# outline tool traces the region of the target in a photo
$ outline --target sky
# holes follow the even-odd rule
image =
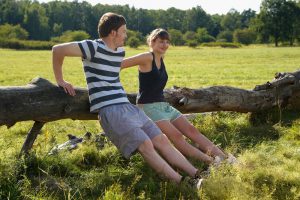
[[[178,9],[185,10],[192,8],[192,7],[201,6],[206,13],[211,14],[226,14],[229,10],[233,8],[238,11],[241,12],[250,8],[255,11],[259,12],[259,8],[262,0],[85,0],[93,5],[99,3],[103,4],[116,5],[124,5],[128,4],[130,7],[134,6],[135,8],[154,9],[163,9],[165,10],[171,7],[174,7]],[[52,0],[38,0],[41,2],[48,2]],[[77,0],[80,2],[83,0]],[[69,0],[67,1],[73,1]]]

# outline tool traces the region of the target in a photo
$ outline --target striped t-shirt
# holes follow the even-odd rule
[[[99,40],[85,40],[78,42],[78,44],[82,52],[83,56],[82,60],[87,83],[89,96],[90,106],[90,112],[98,112],[100,108],[110,105],[125,103],[129,103],[127,96],[120,82],[119,75],[120,71],[121,63],[125,55],[124,49],[120,47],[115,51],[108,48],[102,40],[98,39]]]

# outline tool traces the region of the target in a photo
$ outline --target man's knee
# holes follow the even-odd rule
[[[138,150],[141,154],[146,155],[144,154],[151,153],[153,150],[154,152],[154,147],[152,141],[150,140],[145,140],[138,148]]]

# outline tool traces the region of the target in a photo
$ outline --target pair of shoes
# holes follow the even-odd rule
[[[227,160],[226,158],[227,163],[232,165],[237,163],[238,162],[237,158],[230,153],[228,153]]]
[[[215,156],[214,160],[211,165],[215,167],[219,167],[222,163],[222,162],[226,161],[225,162],[228,164],[232,165],[238,162],[237,158],[230,153],[228,153],[226,158],[224,159],[220,158],[222,157],[216,156]]]
[[[190,187],[194,189],[200,189],[202,184],[203,180],[202,178],[193,178],[186,176],[187,177],[183,177],[181,182],[179,183],[182,185],[186,185],[184,186]]]
[[[210,174],[210,169],[208,168],[209,169],[197,170],[195,175],[194,178],[203,179],[204,178],[208,178]]]
[[[215,167],[219,167],[221,164],[223,160],[223,158],[222,160],[220,156],[215,156],[213,161],[211,165]]]

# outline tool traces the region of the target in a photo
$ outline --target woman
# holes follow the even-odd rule
[[[169,138],[176,148],[186,156],[195,158],[209,164],[216,163],[216,164],[228,157],[221,150],[202,134],[187,120],[185,116],[166,102],[163,95],[163,91],[168,79],[168,77],[163,58],[170,44],[170,37],[167,31],[163,29],[154,29],[147,39],[148,44],[150,48],[150,52],[143,53],[124,59],[121,66],[123,70],[125,68],[138,65],[139,73],[139,92],[137,96],[137,105],[155,122],[165,135]],[[187,142],[184,138],[184,135],[193,141],[198,148],[195,147]]]

